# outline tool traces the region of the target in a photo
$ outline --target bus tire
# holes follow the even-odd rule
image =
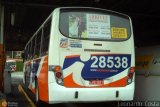
[[[35,83],[35,99],[36,105],[39,105],[40,103],[39,97],[39,93],[38,82],[36,78]]]
[[[39,88],[37,78],[35,81],[35,99],[36,105],[37,107],[46,106],[44,102],[40,100],[39,95]]]
[[[27,82],[26,75],[25,73],[24,76],[24,83],[26,87],[27,85],[26,80]]]
[[[30,90],[28,88],[29,84],[27,82],[27,76],[25,74],[24,79],[24,85],[27,90]]]

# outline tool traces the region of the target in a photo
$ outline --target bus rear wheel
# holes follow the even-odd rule
[[[40,102],[39,98],[39,95],[38,82],[39,81],[35,80],[35,101],[38,106]]]

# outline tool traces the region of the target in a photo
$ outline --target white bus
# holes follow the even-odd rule
[[[36,32],[28,42],[25,47],[24,81],[26,86],[35,94],[36,101],[43,101],[49,103],[78,102],[88,102],[111,101],[117,101],[121,100],[125,101],[129,100],[133,100],[134,92],[134,70],[135,64],[134,43],[131,19],[126,15],[108,10],[101,9],[95,8],[77,7],[71,8],[56,8]]]

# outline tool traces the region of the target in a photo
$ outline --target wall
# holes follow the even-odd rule
[[[146,100],[155,101],[160,101],[160,46],[152,46],[150,47],[136,48],[136,65],[136,69],[135,88],[135,100],[142,101]]]
[[[135,100],[138,101],[147,101],[145,100],[154,101],[160,101],[160,76],[150,76],[146,77],[143,75],[144,76],[140,75],[136,75],[135,86]]]

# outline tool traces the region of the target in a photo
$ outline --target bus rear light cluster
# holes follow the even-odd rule
[[[57,83],[60,85],[63,85],[63,80],[62,71],[60,66],[55,66],[53,69]]]
[[[61,85],[63,85],[63,79],[61,78],[59,79],[57,79],[57,83]]]
[[[61,67],[59,66],[55,66],[53,70],[55,72],[60,72],[61,71]]]
[[[129,69],[128,76],[127,84],[131,84],[133,79],[135,69],[136,68],[132,67]]]
[[[62,74],[61,72],[56,72],[55,75],[56,73],[56,78],[61,78]]]

